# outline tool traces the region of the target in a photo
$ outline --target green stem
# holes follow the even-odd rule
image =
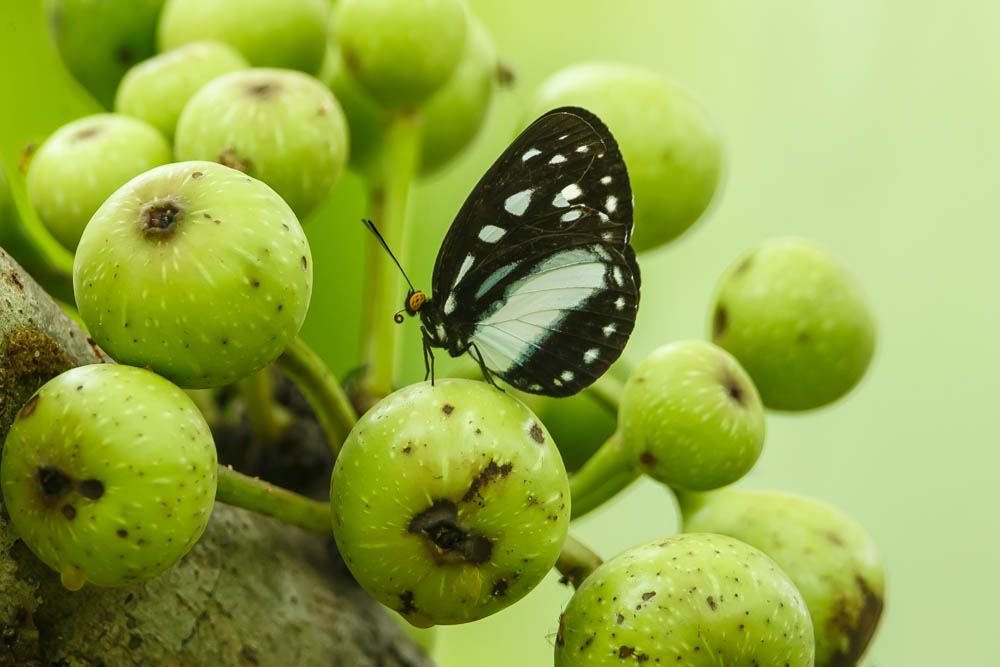
[[[685,519],[696,512],[709,500],[710,493],[689,491],[672,487],[668,487],[669,491],[673,493],[677,503],[679,518],[679,525],[683,526]]]
[[[571,519],[577,519],[609,500],[632,483],[638,476],[638,472],[631,466],[629,458],[623,448],[619,430],[605,442],[570,479],[571,501]]]
[[[331,448],[335,454],[339,452],[342,442],[357,420],[357,414],[342,387],[321,359],[297,336],[276,362],[279,366],[296,384],[308,400],[327,436]]]
[[[236,506],[270,516],[289,524],[317,533],[326,534],[332,532],[330,502],[320,502],[271,484],[262,480],[239,473],[228,467],[220,465],[218,471],[217,501]]]
[[[584,390],[587,392],[613,415],[617,415],[621,398],[624,390],[624,383],[611,375],[611,373],[606,373]]]
[[[584,544],[571,535],[567,535],[563,548],[557,561],[555,567],[563,576],[564,580],[575,588],[579,588],[580,584],[598,567],[603,563],[601,558]]]
[[[362,332],[367,373],[363,388],[368,394],[377,398],[392,392],[397,379],[397,329],[390,321],[392,314],[402,306],[405,296],[399,270],[391,259],[372,237],[369,241],[371,263]],[[370,188],[374,222],[388,246],[402,262],[407,257],[405,227],[409,190],[416,173],[421,131],[419,115],[401,113],[391,116],[387,123],[381,174],[378,183]]]
[[[274,400],[269,366],[259,371],[237,382],[237,387],[245,402],[250,427],[261,443],[267,446],[277,444],[292,420],[288,411]]]

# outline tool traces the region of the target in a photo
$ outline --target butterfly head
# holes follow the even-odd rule
[[[416,315],[426,301],[426,294],[422,291],[409,289],[403,308],[394,315],[394,321],[398,324],[404,321],[403,312],[410,316]]]

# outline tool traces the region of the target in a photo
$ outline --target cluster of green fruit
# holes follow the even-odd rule
[[[442,380],[381,392],[342,441],[333,423],[353,423],[352,408],[337,407],[337,389],[296,340],[312,295],[312,257],[299,221],[327,197],[346,165],[359,170],[387,203],[386,235],[401,238],[406,182],[451,161],[481,127],[501,69],[489,36],[460,0],[340,0],[331,13],[327,0],[112,1],[106,23],[75,0],[51,0],[57,43],[70,70],[116,113],[83,118],[56,131],[34,156],[28,174],[28,193],[41,220],[74,255],[76,305],[91,335],[120,364],[76,368],[48,382],[24,405],[6,439],[0,473],[4,503],[21,538],[69,587],[125,585],[154,576],[182,557],[203,531],[217,493],[217,464],[210,429],[182,388],[216,387],[239,380],[288,355],[339,453],[331,482],[328,525],[351,572],[372,595],[417,626],[466,622],[487,616],[523,598],[554,565],[579,587],[561,619],[554,655],[557,666],[681,662],[692,665],[855,665],[875,630],[884,593],[884,570],[874,543],[861,527],[832,508],[802,497],[724,489],[752,469],[765,443],[765,410],[809,410],[833,402],[861,380],[874,351],[874,324],[865,298],[846,270],[818,246],[800,239],[770,240],[738,260],[720,283],[710,317],[711,341],[680,341],[655,350],[633,368],[623,386],[606,388],[586,409],[610,422],[609,437],[568,476],[558,422],[576,399],[534,401],[470,380]],[[619,141],[634,186],[637,251],[649,251],[677,237],[703,214],[716,190],[722,157],[711,119],[692,96],[654,74],[628,65],[596,64],[570,67],[540,86],[528,117],[561,104],[584,106],[603,118]],[[600,566],[568,533],[571,520],[602,504],[643,472],[677,492],[685,533],[631,548]],[[396,309],[395,282],[383,280],[370,305],[379,319]],[[368,334],[392,339],[392,324],[375,318]],[[87,31],[96,25],[108,52],[90,50]],[[149,58],[124,71],[121,50]],[[375,366],[393,361],[377,344]]]

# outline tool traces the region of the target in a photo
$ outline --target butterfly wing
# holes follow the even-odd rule
[[[556,396],[570,395],[592,383],[620,356],[634,325],[639,295],[639,269],[629,241],[632,228],[632,195],[626,168],[614,138],[598,118],[585,110],[566,106],[546,113],[523,131],[485,174],[462,207],[445,238],[435,264],[432,285],[433,320],[442,325],[447,339],[463,341],[479,353],[490,370],[520,390]]]

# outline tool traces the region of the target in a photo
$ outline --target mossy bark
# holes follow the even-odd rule
[[[103,590],[89,585],[75,594],[62,588],[57,574],[49,570],[16,538],[0,501],[0,666],[11,665],[317,665],[420,667],[432,665],[392,619],[358,587],[329,547],[331,540],[234,507],[218,503],[204,535],[187,556],[161,576],[135,586]],[[16,411],[47,379],[75,365],[110,361],[106,355],[7,254],[0,249],[0,440],[4,437]]]

